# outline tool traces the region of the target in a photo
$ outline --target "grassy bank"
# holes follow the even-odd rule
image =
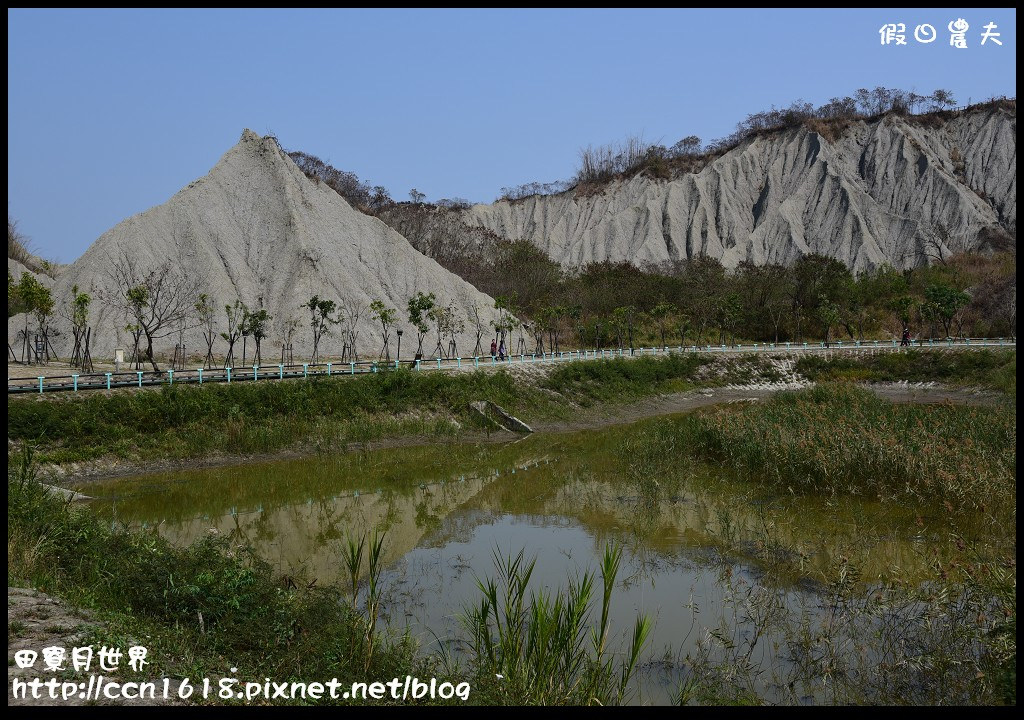
[[[216,452],[244,454],[275,451],[302,443],[333,450],[347,442],[403,435],[446,436],[457,431],[450,419],[472,424],[478,422],[469,409],[470,401],[487,398],[517,412],[541,406],[544,401],[533,387],[516,383],[509,374],[477,372],[457,375],[399,370],[355,377],[207,386],[165,386],[155,391],[38,399],[10,399],[8,433],[10,440],[37,442],[40,461],[57,463],[86,460],[109,455],[121,457],[178,458],[197,457]]]
[[[704,703],[759,703],[765,677],[792,703],[802,703],[803,692],[821,702],[844,704],[962,704],[1015,703],[1016,507],[1016,415],[1011,404],[982,408],[948,405],[901,405],[884,401],[867,391],[842,382],[779,395],[761,403],[719,407],[658,423],[625,440],[619,454],[630,459],[630,474],[642,492],[688,495],[706,463],[725,468],[751,488],[749,501],[760,508],[757,522],[739,540],[727,510],[716,516],[724,552],[752,561],[763,578],[791,578],[805,575],[804,559],[827,551],[825,544],[787,546],[776,526],[782,516],[767,509],[771,504],[786,504],[793,493],[819,496],[838,509],[855,496],[872,499],[879,509],[896,505],[917,515],[922,554],[929,558],[927,580],[908,582],[894,566],[886,579],[862,577],[857,548],[834,549],[829,563],[809,578],[818,588],[820,603],[795,613],[776,589],[724,572],[718,579],[730,589],[723,624],[709,632],[686,662],[692,670],[681,693],[684,701]],[[795,663],[781,672],[765,660],[757,639],[771,637]],[[873,527],[874,517],[864,517],[864,542],[887,531]],[[755,632],[739,633],[736,617],[755,622]],[[949,556],[939,560],[938,545],[949,549]]]
[[[969,351],[940,351],[910,350],[906,352],[869,355],[834,356],[828,359],[817,355],[802,356],[797,362],[795,370],[812,381],[845,380],[860,382],[905,381],[916,382],[932,381],[957,386],[975,386],[999,391],[1015,398],[1016,350],[998,350],[980,349]]]
[[[321,589],[285,590],[266,563],[222,536],[210,536],[187,548],[175,548],[156,534],[129,531],[103,523],[91,512],[70,506],[35,483],[31,464],[24,463],[8,471],[8,586],[35,588],[62,598],[77,606],[96,610],[109,629],[99,639],[104,645],[121,638],[145,639],[154,674],[191,677],[223,675],[236,666],[242,678],[276,677],[285,680],[388,678],[426,669],[415,662],[412,645],[401,639],[378,643],[371,654],[367,638],[365,615],[338,600],[337,592]]]
[[[381,567],[376,561],[384,535],[338,540],[338,565],[351,573],[351,586],[297,587],[281,578],[248,547],[220,534],[210,534],[187,547],[176,547],[157,534],[105,523],[90,510],[72,505],[40,485],[28,452],[8,472],[8,587],[34,588],[94,612],[102,625],[80,643],[124,647],[141,642],[148,648],[148,678],[173,677],[236,677],[239,681],[310,682],[337,678],[343,688],[353,682],[386,681],[407,676],[471,686],[471,704],[618,704],[628,697],[638,655],[649,633],[649,621],[638,617],[630,653],[626,658],[604,652],[610,599],[615,585],[621,548],[609,547],[598,573],[586,572],[565,596],[536,593],[530,582],[534,562],[520,554],[517,560],[496,558],[497,579],[481,581],[481,605],[466,609],[468,658],[458,663],[449,655],[423,656],[408,635],[386,635],[376,630],[380,599],[374,590]],[[444,698],[427,699],[424,704],[445,704]],[[372,704],[404,703],[390,697]],[[324,697],[323,704],[349,704]],[[10,624],[9,640],[20,631]]]
[[[742,478],[759,483],[772,483],[784,490],[832,495],[856,494],[948,504],[951,510],[999,510],[1015,503],[1016,409],[1008,405],[993,407],[894,404],[856,386],[839,383],[819,385],[804,391],[780,393],[767,401],[738,409],[731,405],[693,414],[664,423],[646,442],[642,450],[655,457],[673,458],[683,455],[729,466]]]
[[[302,445],[325,451],[336,450],[348,443],[403,436],[452,437],[463,427],[482,430],[487,426],[470,408],[470,402],[487,399],[526,419],[567,417],[575,406],[617,401],[691,388],[697,383],[741,382],[772,370],[762,357],[734,358],[718,362],[714,377],[697,380],[702,369],[716,361],[702,355],[674,355],[666,357],[616,358],[561,364],[544,376],[514,375],[504,370],[454,374],[400,370],[359,376],[198,386],[190,385],[165,386],[151,391],[9,399],[8,438],[37,445],[39,462],[60,464],[106,457],[157,459],[195,458],[216,453],[243,454],[267,453]]]
[[[773,382],[783,379],[775,361],[762,355],[719,357],[695,354],[673,354],[668,356],[603,359],[560,364],[536,374],[482,371],[455,374],[402,370],[358,376],[228,384],[163,386],[156,390],[8,398],[8,438],[16,443],[35,443],[41,463],[63,464],[111,457],[140,461],[195,458],[220,454],[251,455],[299,447],[332,452],[350,443],[397,437],[453,438],[464,429],[483,430],[487,426],[469,407],[475,400],[491,400],[525,420],[569,418],[578,408],[614,403],[705,386]],[[1015,352],[916,352],[827,360],[814,356],[800,358],[796,369],[812,380],[926,380],[1001,388],[1012,395],[1015,391]]]

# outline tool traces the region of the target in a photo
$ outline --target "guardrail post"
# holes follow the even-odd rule
[[[227,367],[226,369],[227,383],[230,384],[231,380],[231,367]]]
[[[253,367],[254,381],[258,381],[258,371],[259,367],[258,365],[254,365]]]
[[[283,380],[283,364],[278,363],[279,371],[279,380]]]
[[[143,372],[141,371],[136,371],[137,375],[138,383],[138,387],[141,388],[142,386],[142,378]]]
[[[106,374],[105,372],[106,380],[106,386],[109,391],[111,388],[111,377],[112,373],[107,372]]]
[[[479,358],[478,356],[474,356],[473,361],[474,359],[474,367],[475,369],[479,367]]]
[[[43,392],[43,388],[44,376],[38,376],[38,380],[39,392],[41,395]]]
[[[331,375],[332,363],[328,362],[327,365],[327,376],[330,377]],[[396,360],[396,368],[397,366],[397,358]]]
[[[422,360],[418,359],[415,362],[415,367],[417,371],[421,370],[421,361]]]
[[[458,357],[457,360],[457,367],[460,368],[461,368],[461,357]]]
[[[437,359],[437,369],[441,369],[441,359],[439,356]]]
[[[199,381],[200,386],[203,382],[203,368],[198,368],[199,380]]]
[[[308,378],[308,363],[303,363],[304,373],[304,378]]]
[[[170,369],[168,371],[169,385],[173,385],[173,371],[174,370]]]
[[[72,375],[73,381],[73,386],[74,392],[78,392],[78,379],[79,375],[75,374]]]
[[[350,362],[350,374],[354,376],[355,364],[354,362]]]

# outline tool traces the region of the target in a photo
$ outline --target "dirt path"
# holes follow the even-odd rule
[[[705,406],[748,401],[759,401],[791,386],[756,385],[745,387],[728,387],[704,389],[647,398],[628,404],[582,411],[579,417],[569,422],[536,422],[532,426],[537,432],[566,432],[631,423],[652,417],[688,412]],[[896,383],[863,385],[882,398],[895,402],[917,404],[927,404],[949,402],[971,405],[991,405],[998,402],[998,397],[992,393],[922,385],[911,385]]]
[[[90,672],[77,672],[70,669],[72,649],[84,646],[94,631],[104,627],[87,613],[70,607],[60,600],[35,590],[8,587],[8,706],[132,705],[181,704],[163,700],[158,693],[156,700],[95,698],[87,698],[76,692],[67,698],[50,698],[47,689],[40,689],[40,698],[33,698],[30,689],[24,696],[14,696],[14,680],[29,681],[35,678],[47,681],[55,677],[59,683],[74,682],[84,691],[88,686],[90,674],[115,681],[143,680],[156,683],[162,688],[163,678],[137,676],[128,668],[127,647],[120,648],[126,654],[120,663],[121,669],[115,673],[100,672],[96,655],[101,647],[93,645],[94,656]],[[43,649],[53,647],[65,648],[66,658],[61,670],[49,671],[44,661]],[[28,650],[38,654],[32,667],[20,668],[15,660],[15,653]],[[170,693],[176,693],[180,681],[169,680]]]

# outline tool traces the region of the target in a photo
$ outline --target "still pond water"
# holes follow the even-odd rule
[[[628,425],[566,434],[535,435],[515,442],[404,447],[118,479],[85,487],[98,513],[134,527],[151,528],[182,546],[214,530],[246,541],[281,573],[301,582],[345,584],[344,544],[346,533],[386,529],[382,621],[396,632],[408,630],[428,653],[442,642],[459,653],[465,635],[459,615],[480,601],[477,579],[495,575],[494,554],[537,556],[532,587],[558,591],[580,572],[596,570],[607,542],[617,541],[625,547],[612,608],[612,629],[623,645],[638,612],[655,622],[632,701],[647,703],[671,702],[686,674],[687,659],[715,628],[724,628],[734,644],[749,643],[756,631],[749,618],[751,593],[766,593],[790,612],[813,618],[822,601],[816,578],[828,573],[842,557],[855,560],[863,578],[912,577],[927,566],[924,544],[935,536],[937,519],[908,508],[864,501],[795,496],[735,481],[721,468],[690,464],[667,478],[647,471],[636,441],[667,417]],[[786,663],[769,636],[758,642],[749,659],[771,666]],[[772,694],[769,680],[760,690]]]

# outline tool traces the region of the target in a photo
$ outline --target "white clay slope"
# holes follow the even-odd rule
[[[467,330],[458,337],[458,352],[467,356],[475,345],[471,308],[478,306],[485,324],[496,318],[492,299],[414,249],[405,238],[380,221],[355,210],[328,186],[309,180],[273,140],[246,130],[237,145],[228,151],[206,176],[189,184],[166,203],[129,218],[102,235],[78,260],[63,270],[53,286],[58,307],[67,303],[73,284],[92,294],[93,357],[111,357],[114,348],[130,346],[126,317],[98,300],[103,294],[115,291],[109,269],[123,249],[132,255],[141,269],[154,268],[171,259],[195,279],[217,308],[217,332],[225,330],[224,306],[240,299],[254,307],[260,298],[275,321],[263,347],[264,363],[278,362],[283,324],[292,317],[300,322],[293,338],[296,362],[308,356],[312,343],[308,311],[300,307],[314,295],[338,301],[343,298],[363,305],[356,346],[362,358],[376,359],[382,345],[380,327],[365,306],[377,299],[398,310],[399,327],[406,329],[401,353],[407,358],[415,349],[415,336],[406,322],[406,302],[416,291],[433,292],[442,306],[452,301]],[[322,341],[320,352],[335,355],[342,351],[341,326]],[[198,328],[185,336],[189,355],[206,352]],[[59,355],[70,354],[69,327],[57,320],[62,336],[54,343]],[[175,333],[156,344],[157,351],[170,352],[178,340]],[[9,321],[9,341],[23,324],[21,317]],[[423,344],[427,355],[436,346],[433,330]],[[218,339],[214,352],[224,355],[227,344]],[[395,352],[397,339],[392,330],[391,353]]]

